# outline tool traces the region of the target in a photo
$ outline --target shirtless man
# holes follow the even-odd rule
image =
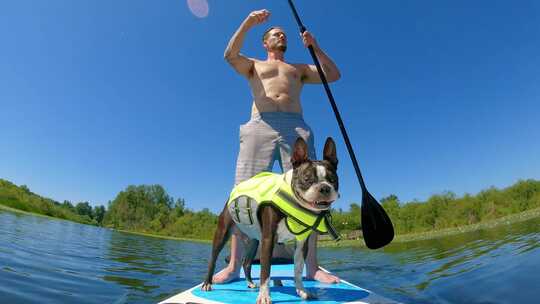
[[[266,22],[271,14],[267,9],[250,12],[231,39],[225,51],[224,56],[228,63],[240,74],[247,78],[253,95],[252,113],[250,121],[240,127],[240,150],[237,162],[235,184],[247,179],[262,171],[270,171],[276,159],[284,172],[292,168],[290,161],[292,148],[297,138],[301,137],[308,143],[310,159],[316,159],[314,147],[313,133],[302,117],[300,98],[301,89],[305,83],[322,83],[315,65],[285,63],[284,56],[287,46],[287,39],[282,27],[272,27],[263,34],[263,46],[267,52],[267,60],[261,60],[245,57],[240,52],[246,32],[254,26]],[[231,242],[231,259],[229,265],[213,277],[213,283],[221,283],[237,278],[240,272],[243,247],[240,244],[238,232],[234,233]],[[326,283],[338,283],[340,278],[319,270],[316,254],[316,232],[309,239],[309,249],[306,261],[307,277]],[[340,72],[332,60],[321,50],[313,36],[307,30],[302,36],[304,45],[313,47],[329,83],[340,79]]]

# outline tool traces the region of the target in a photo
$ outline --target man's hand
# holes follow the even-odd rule
[[[302,33],[301,35],[303,43],[306,48],[310,46],[311,44],[313,47],[317,47],[317,43],[315,39],[311,33],[307,31],[304,31],[303,35]]]
[[[333,61],[324,52],[319,46],[312,34],[305,30],[301,35],[303,43],[306,48],[312,46],[315,53],[328,82],[332,82],[338,80],[341,76],[339,70]],[[322,81],[316,66],[314,65],[306,65],[302,77],[304,83],[321,83]]]
[[[262,9],[262,10],[253,11],[248,15],[247,20],[246,20],[249,25],[249,26],[253,26],[266,22],[270,16],[270,12],[266,9]]]

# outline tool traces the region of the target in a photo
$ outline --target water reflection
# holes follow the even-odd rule
[[[103,276],[104,280],[122,285],[131,290],[135,290],[147,294],[160,287],[150,283],[154,277],[164,274],[168,262],[165,253],[165,243],[152,238],[112,232],[108,250],[105,258],[113,262],[111,266],[104,268],[107,274]]]
[[[326,251],[324,253],[342,261],[334,270],[344,277],[349,277],[351,281],[384,294],[396,294],[396,298],[406,302],[474,303],[480,295],[494,303],[515,302],[515,292],[499,288],[499,284],[509,285],[504,278],[513,277],[515,281],[510,284],[512,290],[520,291],[522,298],[532,290],[527,287],[534,285],[533,281],[526,282],[522,271],[526,271],[529,275],[531,270],[518,270],[525,264],[535,265],[535,270],[540,270],[537,265],[540,261],[540,219],[534,219],[526,222],[435,239],[403,243],[394,243],[380,250],[372,251],[365,249],[351,249],[339,251]],[[448,290],[455,287],[462,296],[459,300]],[[540,275],[535,276],[535,282],[540,282]],[[385,288],[380,286],[394,286]]]
[[[37,298],[43,303],[153,303],[200,283],[205,274],[211,247],[207,244],[167,240],[116,232],[100,228],[44,218],[0,211],[0,298],[3,303],[34,303]],[[390,298],[407,303],[535,303],[537,299],[536,286],[540,280],[540,218],[525,222],[430,240],[391,244],[385,248],[373,251],[363,248],[320,248],[319,253],[321,265],[347,280]],[[216,269],[225,266],[221,257]],[[222,258],[229,253],[223,251]]]
[[[168,240],[116,232],[112,232],[108,248],[105,256],[110,262],[104,273],[103,280],[124,286],[129,292],[125,301],[131,303],[148,303],[151,298],[155,302],[164,298],[172,292],[178,292],[199,283],[202,279],[210,251],[210,247],[206,244]]]

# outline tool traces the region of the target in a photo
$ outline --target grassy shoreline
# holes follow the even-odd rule
[[[30,212],[14,208],[4,205],[1,202],[0,205],[0,210],[8,211],[10,212],[28,215],[30,215],[52,219],[67,221],[69,221],[71,220],[69,220],[57,217],[55,217],[43,214]],[[71,221],[71,222],[75,222],[73,221]]]
[[[493,228],[502,225],[507,225],[524,221],[538,217],[540,217],[540,208],[538,208],[510,215],[497,219],[471,225],[434,231],[401,235],[397,235],[392,242],[395,243],[401,243],[413,241],[433,239],[483,229]],[[186,238],[158,235],[148,233],[122,230],[111,229],[117,231],[137,235],[166,239],[211,244],[212,240]],[[319,241],[319,247],[365,247],[363,241],[359,240],[343,240],[339,242],[329,241]]]
[[[524,221],[538,217],[540,217],[540,208],[537,208],[519,213],[506,216],[501,218],[466,226],[445,229],[427,232],[397,235],[392,242],[397,243],[432,239],[459,234],[476,230],[493,228],[502,225],[507,225]],[[119,232],[150,237],[173,240],[186,241],[211,244],[212,240],[187,238],[168,236],[142,232],[115,229],[111,228],[106,228]],[[364,243],[360,240],[343,240],[339,242],[329,241],[319,241],[319,247],[365,247]],[[41,214],[29,212],[13,208],[0,204],[0,209],[6,211],[29,215],[39,216],[53,219],[66,220]]]
[[[172,240],[187,241],[201,243],[206,243],[211,244],[213,240],[185,238],[169,236],[154,234],[142,232],[133,231],[110,228],[106,228],[108,229],[119,232],[137,235],[142,236],[157,238],[164,239]]]
[[[149,237],[185,241],[189,241],[201,243],[211,243],[211,240],[197,239],[186,238],[167,236],[135,231],[116,229],[108,227],[100,227],[103,228],[108,229],[119,232]],[[75,223],[78,223],[70,220],[69,220],[42,214],[30,212],[6,206],[0,203],[0,211],[2,210],[14,213],[42,217],[56,220],[69,221]],[[79,223],[78,224],[87,225],[89,224],[85,224]],[[99,227],[99,226],[90,225],[90,226]]]
[[[434,239],[484,229],[496,228],[497,226],[508,225],[529,220],[535,218],[540,217],[540,208],[535,209],[529,210],[519,213],[510,215],[500,218],[475,224],[427,232],[406,234],[402,235],[396,235],[392,243],[402,243],[414,241]],[[339,242],[327,241],[318,242],[320,247],[365,247],[364,241],[358,240],[343,240]]]

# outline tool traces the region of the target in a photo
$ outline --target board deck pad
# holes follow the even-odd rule
[[[273,303],[286,304],[303,302],[304,303],[331,304],[343,303],[356,304],[364,303],[379,304],[399,303],[380,296],[343,280],[337,284],[327,284],[316,281],[304,279],[303,283],[308,292],[316,295],[316,299],[303,300],[296,294],[296,290],[294,284],[294,265],[288,264],[286,265],[272,265],[271,274],[272,280],[281,278],[283,286],[273,286],[273,282],[270,283],[270,295]],[[255,304],[259,292],[259,288],[249,289],[242,272],[241,278],[225,284],[212,284],[212,291],[202,291],[200,284],[188,290],[178,294],[159,303],[161,304],[219,304],[223,303],[246,304]],[[254,282],[259,286],[260,265],[252,265],[252,277]]]

